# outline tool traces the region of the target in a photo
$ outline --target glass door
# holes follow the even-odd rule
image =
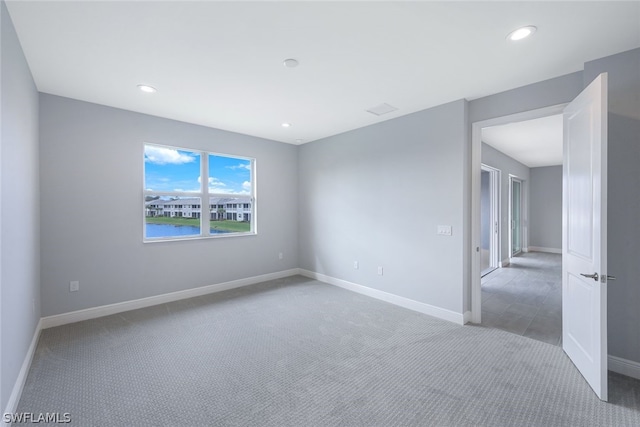
[[[499,250],[500,246],[499,237],[499,195],[500,171],[489,166],[482,164],[481,169],[481,233],[480,257],[481,269],[481,277],[483,277],[499,267]]]
[[[511,227],[510,231],[511,237],[511,256],[514,256],[518,254],[522,251],[522,181],[514,177],[510,177],[510,184],[511,189],[510,196],[510,213]]]

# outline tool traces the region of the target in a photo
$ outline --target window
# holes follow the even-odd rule
[[[144,144],[144,240],[147,241],[252,234],[256,234],[255,213],[255,160],[251,159],[179,148],[149,144]],[[236,215],[226,211],[232,210],[232,206],[246,206],[248,212]],[[208,179],[202,180],[202,175]]]

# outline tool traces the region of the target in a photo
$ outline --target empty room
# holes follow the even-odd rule
[[[0,400],[4,424],[139,426],[146,425],[287,426],[640,425],[640,226],[640,2],[253,1],[0,1],[0,189]],[[523,166],[517,171],[492,160],[493,130],[550,118],[562,121],[555,160],[538,164],[519,156],[515,138],[507,137],[502,155]],[[548,138],[540,136],[529,144],[529,155],[543,153]],[[521,299],[499,294],[515,284]]]

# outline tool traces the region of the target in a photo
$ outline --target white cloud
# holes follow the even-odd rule
[[[251,187],[251,183],[248,181],[244,181],[242,184],[242,189],[237,189],[237,184],[231,183],[232,184],[231,188],[225,183],[214,177],[210,177],[208,182],[209,186],[209,192],[213,193],[217,193],[233,195],[241,195],[250,194]]]
[[[160,147],[149,145],[145,145],[145,161],[159,165],[172,164],[182,164],[194,162],[196,158],[186,154],[182,153],[175,149]]]
[[[208,181],[210,186],[213,185],[213,186],[222,187],[226,187],[226,184],[214,177],[209,177],[209,179]]]
[[[213,177],[209,177],[208,180],[209,187],[210,186],[220,187],[224,187],[227,185],[221,181],[217,178]],[[201,177],[199,176],[197,180],[199,184],[200,182],[201,184]]]
[[[209,177],[208,180],[209,192],[223,192],[227,193],[228,191],[223,187],[226,187],[226,184],[221,181],[217,178],[213,177]]]
[[[234,170],[239,169],[243,169],[250,170],[251,168],[250,163],[242,163],[244,164],[240,164],[233,166],[227,166],[227,168]]]
[[[239,191],[224,189],[212,187],[211,188],[210,186],[209,191],[213,193],[219,193],[225,195],[246,195],[250,194],[250,192],[245,190]]]

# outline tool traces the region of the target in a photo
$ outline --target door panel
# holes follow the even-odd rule
[[[566,116],[567,134],[572,136],[567,141],[567,150],[572,157],[568,167],[568,179],[569,190],[567,194],[568,200],[568,214],[572,220],[568,223],[568,251],[573,255],[582,257],[589,261],[593,259],[593,231],[590,226],[593,222],[593,202],[594,172],[592,162],[593,139],[588,135],[591,131],[593,118],[591,108],[584,108]]]
[[[594,357],[594,341],[589,333],[589,328],[582,328],[580,323],[584,321],[584,317],[579,310],[571,309],[567,311],[567,323],[566,328],[568,332],[568,337],[580,350],[580,354],[584,355],[589,361],[593,361]],[[568,274],[567,297],[573,306],[577,308],[582,307],[590,307],[593,303],[594,285],[572,274]]]
[[[563,270],[562,274],[563,328],[563,349],[599,397],[607,401],[607,312],[606,307],[607,285],[606,280],[607,262],[606,231],[607,187],[607,74],[602,74],[591,83],[576,99],[565,108],[564,117],[563,180]]]

